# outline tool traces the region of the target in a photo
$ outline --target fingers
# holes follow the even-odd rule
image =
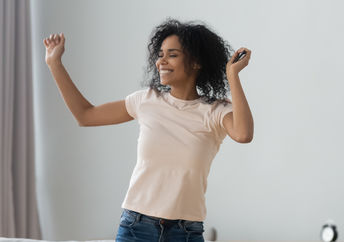
[[[241,50],[242,49],[238,49],[232,56],[230,60],[230,62],[232,65],[234,61],[239,54],[240,54]]]
[[[65,39],[63,33],[59,33],[61,34],[50,34],[49,38],[45,38],[43,41],[44,45],[48,48],[49,47],[53,47],[60,44],[60,43],[64,44]]]
[[[49,45],[46,38],[43,40],[43,42],[46,48],[50,47],[49,46]]]
[[[248,49],[244,47],[239,48],[236,52],[235,55],[235,56],[239,54],[241,52],[245,50],[246,51],[246,55],[242,58],[248,60],[249,60],[251,55],[251,50]]]
[[[241,47],[241,48],[237,50],[237,52],[241,52],[245,50],[246,51],[246,55],[249,56],[250,56],[251,52],[252,51],[244,47]]]
[[[60,33],[59,38],[61,39],[62,43],[63,45],[65,41],[65,39],[64,34],[62,33]]]

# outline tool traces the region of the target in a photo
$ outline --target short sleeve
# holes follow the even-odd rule
[[[147,89],[143,89],[145,90],[139,90],[134,92],[130,94],[125,97],[125,104],[127,111],[131,117],[132,116],[135,119],[137,119],[137,116],[138,110],[146,92],[147,92]]]
[[[226,99],[226,103],[221,103],[219,102],[216,107],[213,114],[213,123],[216,131],[220,138],[221,139],[225,138],[227,134],[226,130],[223,124],[223,120],[225,115],[233,111],[231,102],[227,97]]]

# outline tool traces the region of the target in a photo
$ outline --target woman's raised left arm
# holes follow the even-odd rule
[[[224,126],[230,127],[226,122],[231,123],[232,131],[234,134],[231,135],[231,137],[236,137],[237,141],[242,143],[246,143],[250,142],[253,138],[254,128],[254,123],[252,115],[250,109],[240,82],[239,73],[244,67],[248,65],[249,59],[250,59],[251,51],[245,48],[240,48],[232,57],[228,62],[226,66],[226,71],[227,79],[229,83],[231,92],[233,112],[230,116],[226,117],[228,113],[223,120]],[[235,63],[232,62],[238,54],[245,49],[247,54],[242,59]]]

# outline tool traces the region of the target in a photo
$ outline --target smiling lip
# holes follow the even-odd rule
[[[163,70],[167,70],[174,71],[172,69],[164,68],[165,67],[161,67],[160,66],[159,71]]]
[[[167,74],[173,72],[173,70],[163,69],[161,69],[160,72],[160,74]]]

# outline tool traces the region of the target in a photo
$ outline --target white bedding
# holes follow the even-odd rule
[[[0,237],[0,242],[55,242],[57,241],[47,240],[36,240],[32,239],[16,238],[12,238]],[[114,240],[90,240],[88,241],[82,241],[83,242],[114,242]],[[58,241],[61,242],[82,242],[80,241],[70,240],[66,241]]]
[[[54,242],[56,241],[46,240],[36,240],[30,239],[16,238],[12,238],[0,237],[0,242]],[[82,241],[83,242],[114,242],[114,240],[90,240],[88,241]],[[70,240],[66,241],[58,241],[61,242],[82,242],[80,241]],[[212,241],[205,240],[205,242],[210,242]]]

